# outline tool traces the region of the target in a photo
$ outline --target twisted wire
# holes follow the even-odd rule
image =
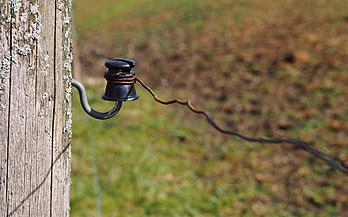
[[[310,153],[327,164],[328,166],[341,172],[348,175],[348,168],[341,163],[331,158],[327,155],[321,151],[309,144],[300,140],[291,138],[257,138],[245,135],[237,131],[231,130],[226,130],[220,127],[212,118],[206,111],[197,109],[192,105],[190,100],[181,100],[177,99],[166,101],[159,99],[152,89],[148,86],[140,79],[136,77],[135,81],[140,83],[152,96],[158,103],[166,105],[177,104],[183,105],[188,107],[192,112],[203,115],[211,126],[221,133],[238,137],[246,141],[265,144],[263,143],[274,144],[281,144],[285,143],[294,145],[301,148]]]

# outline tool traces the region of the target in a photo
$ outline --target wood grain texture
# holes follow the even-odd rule
[[[71,97],[72,95],[71,83],[72,75],[72,63],[73,59],[72,50],[71,25],[72,4],[72,0],[63,0],[57,6],[56,21],[56,56],[55,61],[56,71],[63,76],[56,77],[56,93],[55,115],[63,118],[57,118],[54,124],[54,129],[60,129],[61,131],[54,130],[53,134],[54,138],[53,149],[53,166],[52,193],[52,203],[57,205],[52,206],[52,216],[69,216],[70,209],[61,209],[61,207],[69,207],[70,201],[70,172],[71,154],[69,146],[71,142],[72,133],[71,129],[72,125]]]
[[[0,131],[1,138],[0,159],[0,216],[69,216],[70,158],[71,122],[70,86],[71,74],[71,48],[70,21],[71,2],[55,0],[21,0],[2,0],[0,4],[1,11],[0,54],[1,61],[0,116],[1,120]]]
[[[6,202],[7,192],[6,190],[7,186],[7,161],[8,139],[8,124],[9,102],[9,91],[10,65],[11,60],[10,56],[10,39],[11,35],[10,30],[10,24],[6,16],[1,16],[4,14],[9,14],[8,0],[2,0],[0,3],[0,68],[0,217],[4,216],[7,212]]]

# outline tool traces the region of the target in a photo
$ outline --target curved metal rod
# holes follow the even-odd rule
[[[82,107],[86,113],[92,117],[97,119],[104,120],[111,118],[117,114],[120,110],[122,106],[122,102],[116,102],[114,107],[110,110],[106,112],[101,113],[101,112],[96,111],[91,108],[88,102],[86,91],[82,83],[74,79],[72,79],[71,84],[72,82],[72,86],[76,88],[78,90],[79,94],[79,96]]]

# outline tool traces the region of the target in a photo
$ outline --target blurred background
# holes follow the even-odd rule
[[[348,0],[178,0],[172,1],[154,0],[74,0],[75,50],[74,77],[86,83],[91,104],[98,109],[106,110],[113,106],[100,99],[104,89],[104,61],[110,57],[124,57],[136,59],[138,76],[150,85],[162,99],[176,98],[191,99],[196,107],[206,109],[221,126],[255,136],[280,137],[294,137],[307,141],[330,155],[348,162]],[[125,103],[119,115],[109,121],[100,121],[89,118],[82,110],[74,91],[74,110],[71,212],[73,216],[348,216],[348,188],[346,176],[334,170],[301,149],[288,145],[264,145],[248,143],[233,137],[221,135],[206,123],[205,119],[189,112],[186,108],[178,106],[165,107],[157,103],[137,84],[140,100]]]

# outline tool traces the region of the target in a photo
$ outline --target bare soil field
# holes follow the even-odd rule
[[[207,109],[224,128],[238,130],[251,135],[273,137],[295,137],[311,143],[331,156],[342,159],[348,166],[348,0],[318,1],[303,0],[265,1],[260,0],[236,1],[218,0],[220,1],[188,1],[189,6],[185,7],[185,1],[178,5],[159,5],[151,7],[140,4],[132,6],[112,19],[103,19],[103,25],[85,26],[78,28],[80,57],[84,77],[102,77],[104,71],[103,62],[106,57],[128,57],[136,60],[138,76],[144,80],[162,96],[184,99],[190,98],[197,107]],[[209,174],[203,174],[203,179],[211,180],[230,172],[231,183],[235,174],[254,177],[257,183],[262,183],[270,188],[269,193],[255,197],[253,201],[240,201],[233,203],[231,209],[243,209],[245,204],[270,204],[280,201],[295,216],[308,212],[314,214],[309,216],[324,216],[330,214],[330,210],[326,210],[324,215],[319,214],[323,207],[333,207],[332,216],[345,216],[348,212],[348,190],[347,179],[344,175],[334,171],[305,152],[292,146],[285,145],[280,147],[272,146],[272,151],[261,153],[257,160],[245,159],[245,163],[230,160],[231,166],[219,168]],[[198,161],[208,161],[216,156],[213,151],[201,157]],[[233,163],[246,170],[242,173],[235,171]],[[205,134],[212,129],[205,127],[200,131]],[[200,117],[186,115],[194,121]],[[84,21],[77,18],[77,26]],[[230,138],[221,136],[221,142]],[[262,207],[261,210],[258,216],[263,216]],[[77,12],[82,9],[77,4]]]

